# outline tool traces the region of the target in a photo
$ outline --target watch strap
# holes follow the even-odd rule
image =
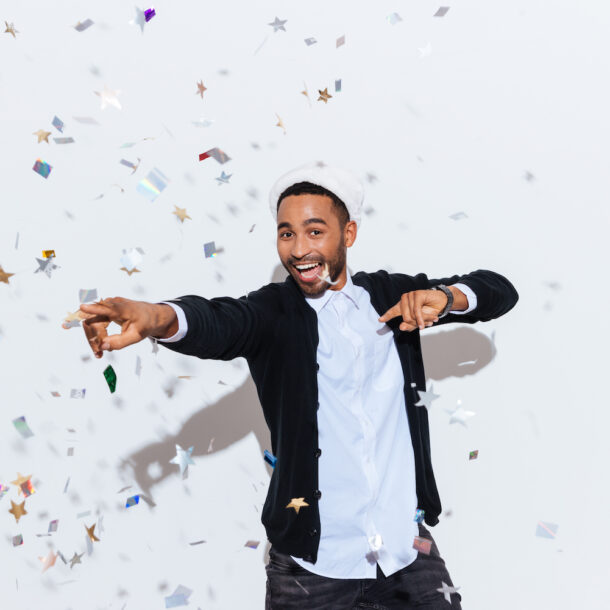
[[[451,309],[453,305],[454,299],[453,293],[449,289],[448,287],[443,284],[438,284],[440,285],[434,286],[430,289],[435,290],[442,290],[446,295],[448,299],[447,303],[444,309],[437,317],[440,319],[447,315]]]

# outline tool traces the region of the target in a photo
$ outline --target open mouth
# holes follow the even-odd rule
[[[294,266],[297,271],[299,276],[303,281],[310,282],[316,280],[318,275],[321,271],[322,267],[321,263],[317,262],[318,263],[299,264]]]

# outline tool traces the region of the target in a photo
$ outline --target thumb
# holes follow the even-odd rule
[[[120,349],[141,341],[143,337],[140,334],[136,329],[132,327],[120,333],[121,334],[110,335],[104,338],[101,346],[102,350],[112,351]]]

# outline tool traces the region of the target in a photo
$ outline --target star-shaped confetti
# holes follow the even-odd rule
[[[459,406],[455,410],[451,411],[447,410],[448,413],[450,413],[451,417],[449,422],[450,424],[458,422],[465,426],[466,426],[466,420],[474,416],[477,413],[467,410],[466,411],[463,407]],[[458,399],[458,406],[462,402]]]
[[[6,20],[5,22],[5,26],[6,28],[4,33],[8,33],[12,35],[15,39],[16,37],[16,33],[19,33],[19,31],[15,29],[15,27],[13,23],[9,24]]]
[[[19,504],[16,503],[11,500],[11,508],[7,511],[14,515],[17,524],[22,516],[27,514],[27,511],[25,509],[25,500]]]
[[[4,283],[9,284],[9,278],[14,275],[16,274],[12,273],[5,272],[1,265],[0,266],[0,282]]]
[[[222,171],[220,176],[215,178],[215,179],[219,184],[220,185],[229,183],[229,179],[231,178],[232,174],[227,174],[223,171]]]
[[[189,217],[185,208],[179,208],[178,206],[174,205],[175,210],[171,213],[176,215],[180,220],[183,223],[185,219],[192,219],[190,216]]]
[[[54,565],[59,554],[54,553],[51,549],[46,557],[37,557],[42,562],[43,566],[42,572],[44,572]]]
[[[292,498],[290,502],[285,508],[294,508],[295,511],[298,515],[300,508],[305,507],[310,505],[304,501],[304,497],[299,497],[301,498]]]
[[[203,100],[203,95],[205,90],[207,90],[208,89],[204,86],[203,81],[199,81],[197,84],[197,92],[194,94],[199,94]]]
[[[132,25],[137,25],[141,28],[141,32],[144,33],[144,27],[147,21],[146,17],[145,12],[138,8],[139,7],[134,7],[136,12],[135,18],[129,22]]]
[[[88,527],[85,524],[84,526],[87,532],[87,534],[91,542],[99,541],[99,538],[94,534],[95,524],[96,526],[95,522],[92,526]]]
[[[327,103],[328,99],[332,98],[333,96],[328,93],[328,88],[323,89],[325,90],[318,90],[319,94],[319,97],[317,101],[324,101],[324,103]]]
[[[281,30],[286,31],[284,24],[288,21],[286,20],[281,20],[276,17],[275,17],[274,21],[268,24],[274,28],[273,32],[278,32],[276,31]]]
[[[442,587],[435,590],[444,594],[444,597],[447,602],[451,603],[451,597],[450,597],[452,593],[456,593],[461,587],[455,587],[447,585],[443,580],[442,583]]]
[[[278,118],[278,121],[275,126],[282,128],[284,132],[285,135],[286,133],[286,129],[280,116],[276,113],[276,117]]]
[[[110,105],[116,107],[117,109],[121,109],[121,105],[119,101],[117,96],[120,94],[121,90],[113,90],[109,89],[105,84],[102,92],[97,91],[93,92],[101,98],[101,104],[100,109],[103,110]]]
[[[431,382],[430,390],[426,391],[420,390],[417,391],[419,396],[419,401],[415,403],[415,406],[425,406],[428,411],[431,407],[432,401],[441,396],[436,394],[433,391],[433,385]]]
[[[24,483],[28,483],[32,476],[32,474],[25,476],[18,472],[18,476],[16,480],[12,481],[11,482],[11,483],[19,488],[19,494],[20,496],[22,492],[21,488]]]
[[[195,463],[192,459],[191,456],[193,449],[193,445],[187,450],[182,449],[180,445],[176,444],[176,456],[168,463],[179,465],[181,474],[184,479],[189,465],[195,465]]]
[[[59,268],[59,266],[53,263],[53,258],[55,257],[51,257],[47,259],[42,259],[36,258],[37,263],[38,261],[39,268],[34,271],[34,273],[44,272],[50,279],[52,271]]]
[[[36,132],[32,132],[34,133],[32,134],[37,136],[37,143],[40,143],[44,141],[47,143],[49,143],[48,139],[51,134],[51,132],[46,131],[42,129],[40,129]]]
[[[82,563],[81,558],[84,554],[85,553],[78,554],[74,552],[73,556],[70,560],[70,566],[71,570],[76,564]]]

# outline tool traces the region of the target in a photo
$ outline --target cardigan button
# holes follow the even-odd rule
[[[318,362],[317,364],[316,362],[317,370],[319,370],[320,366]]]
[[[303,558],[305,561],[313,563],[313,559],[311,555],[305,555]]]
[[[309,535],[313,537],[314,536],[318,533],[317,529],[315,528],[313,528],[309,530]]]
[[[320,499],[320,498],[322,494],[320,490],[315,490],[313,494],[315,499]]]
[[[318,458],[321,456],[322,451],[319,447],[315,452],[315,457]]]

